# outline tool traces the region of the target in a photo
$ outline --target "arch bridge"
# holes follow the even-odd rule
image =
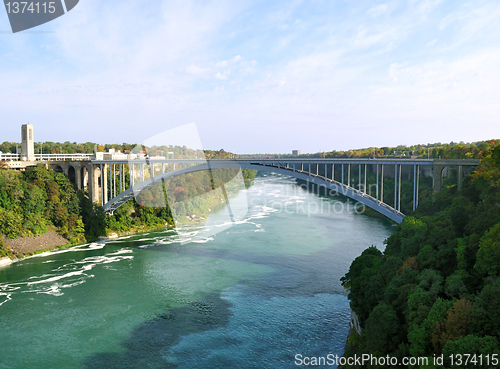
[[[91,176],[89,187],[89,198],[93,201],[101,204],[105,212],[111,214],[127,201],[142,191],[168,179],[190,173],[215,169],[237,168],[271,172],[289,176],[333,190],[369,207],[400,224],[406,215],[401,212],[401,184],[404,177],[413,182],[413,211],[419,206],[419,175],[433,176],[433,191],[440,191],[443,184],[443,173],[447,167],[458,168],[458,186],[460,190],[464,174],[473,170],[479,164],[479,160],[394,159],[285,159],[188,159],[142,160],[108,160],[92,161]],[[391,206],[384,201],[384,176],[394,178],[394,200]],[[367,187],[368,167],[376,181]],[[357,184],[353,180],[357,171]],[[357,170],[351,171],[355,166]]]

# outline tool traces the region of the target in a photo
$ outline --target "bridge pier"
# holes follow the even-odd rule
[[[434,165],[433,168],[433,191],[436,192],[440,192],[442,188],[442,172],[445,166],[443,165]]]
[[[459,191],[462,190],[463,178],[463,166],[459,165],[461,166],[458,166],[458,180],[457,187]]]
[[[97,171],[99,170],[97,165],[91,165],[91,168],[89,172],[89,182],[90,184],[88,188],[89,196],[89,200],[93,203],[98,202],[99,200],[99,196],[98,192],[99,186],[98,182],[99,176],[97,175]]]
[[[464,167],[466,167],[469,174],[473,167],[465,160],[434,160],[432,167],[431,173],[433,180],[433,191],[438,192],[442,190],[443,184],[443,176],[445,168],[457,168],[457,188],[459,191],[462,190],[463,184],[464,171]],[[480,162],[477,160],[478,164]]]
[[[81,168],[79,168],[75,170],[75,180],[78,191],[82,189],[81,184]]]
[[[89,177],[89,169],[87,166],[80,168],[82,183],[82,187],[84,190],[87,186],[88,189]],[[89,197],[90,199],[90,196]]]
[[[401,209],[401,184],[402,168],[400,163],[399,166],[399,175],[398,192],[398,210],[400,213]]]
[[[104,167],[106,167],[102,164],[101,163],[99,170],[100,168],[99,174],[100,172],[99,180],[100,178],[100,201],[101,207],[104,203]]]
[[[108,164],[101,164],[100,170],[101,190],[101,206],[108,202],[108,188],[107,181],[108,177],[107,168]]]
[[[394,212],[398,211],[397,210],[397,184],[398,170],[398,166],[399,165],[395,164],[395,180],[394,197]]]
[[[383,201],[384,187],[384,166],[382,163],[381,168],[381,195],[380,202],[385,202]]]
[[[415,208],[419,207],[418,206],[419,200],[419,181],[420,169],[420,165],[417,165],[417,173],[416,190],[416,201]]]
[[[75,186],[78,190],[82,190],[86,185],[87,180],[87,176],[91,169],[92,165],[89,161],[45,161],[45,164],[49,166],[54,170],[58,172],[61,172],[67,176]],[[87,172],[82,174],[82,171],[86,171]]]
[[[361,187],[361,164],[358,164],[358,192],[360,193],[362,192]]]
[[[413,189],[414,187],[413,194],[413,211],[415,211],[416,207],[416,190],[415,192],[416,186],[416,165],[414,165],[413,172]]]
[[[367,166],[368,165],[364,164],[364,192],[366,195],[367,191]]]

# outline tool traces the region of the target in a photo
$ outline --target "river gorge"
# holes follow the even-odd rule
[[[0,368],[288,368],[294,366],[295,355],[314,357],[342,354],[349,330],[350,310],[346,294],[339,281],[354,258],[372,244],[383,250],[383,242],[394,229],[388,221],[356,213],[353,204],[335,197],[321,197],[301,188],[291,178],[275,175],[258,175],[253,186],[237,195],[246,196],[250,205],[244,218],[228,226],[222,211],[212,213],[207,224],[195,224],[76,246],[31,257],[0,268]]]

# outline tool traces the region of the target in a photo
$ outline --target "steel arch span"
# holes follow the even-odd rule
[[[259,171],[273,172],[306,181],[330,190],[333,190],[355,201],[363,204],[385,216],[397,223],[401,223],[406,216],[395,208],[360,190],[342,183],[336,180],[324,177],[313,173],[309,170],[304,170],[302,165],[301,169],[289,166],[289,161],[285,160],[281,161],[268,162],[247,160],[227,160],[219,159],[217,160],[209,160],[204,164],[194,163],[195,165],[171,171],[157,175],[135,185],[113,198],[103,206],[103,210],[107,213],[111,214],[127,201],[141,192],[165,180],[186,174],[215,169],[228,169],[232,168],[251,169]],[[288,163],[285,165],[280,165],[280,163]],[[150,164],[157,164],[151,161]]]

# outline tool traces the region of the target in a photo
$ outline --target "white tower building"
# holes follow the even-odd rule
[[[29,124],[24,124],[21,128],[22,136],[21,159],[22,160],[34,161],[35,159],[34,146],[33,125]]]

